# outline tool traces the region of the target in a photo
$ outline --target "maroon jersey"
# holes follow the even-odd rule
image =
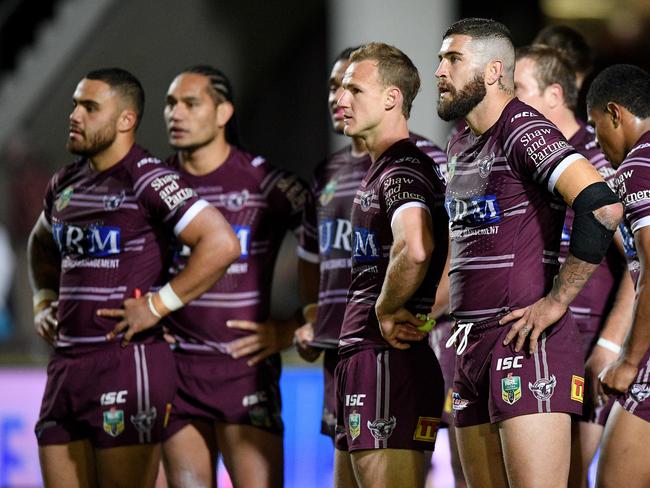
[[[313,345],[324,348],[336,348],[339,340],[340,330],[344,315],[350,279],[352,240],[352,226],[350,218],[354,197],[361,182],[371,164],[370,156],[353,157],[350,145],[331,155],[316,168],[311,186],[311,195],[305,207],[299,250],[300,257],[310,262],[320,264],[320,277],[317,320],[314,326],[314,338]],[[444,175],[446,174],[446,154],[432,142],[413,133],[411,139],[419,149],[432,159]]]
[[[201,296],[166,318],[176,336],[180,346],[188,350],[225,351],[226,344],[250,333],[242,330],[231,329],[226,326],[226,320],[247,320],[259,322],[269,318],[271,288],[274,265],[281,243],[287,231],[299,229],[307,189],[298,177],[284,170],[274,168],[260,156],[255,157],[244,151],[233,146],[227,159],[219,168],[206,175],[196,176],[182,170],[177,157],[172,157],[169,162],[196,190],[198,194],[221,212],[232,227],[240,242],[241,254],[238,260],[231,264],[226,273],[213,287]],[[185,266],[190,249],[182,248],[175,253],[172,273],[176,273]]]
[[[437,285],[445,263],[448,238],[447,231],[447,218],[443,210],[444,180],[436,165],[410,140],[404,139],[393,144],[372,164],[357,190],[352,208],[351,223],[354,240],[352,247],[352,274],[339,345],[342,354],[377,346],[385,347],[389,344],[381,337],[374,307],[382,287],[388,266],[393,237],[391,226],[395,216],[404,209],[411,207],[425,208],[432,216],[436,249],[422,284],[404,306],[413,313],[428,313],[434,301]]]
[[[558,270],[559,246],[566,205],[553,192],[557,180],[564,169],[575,160],[582,158],[565,139],[557,128],[534,109],[515,98],[507,104],[496,123],[480,136],[473,135],[469,128],[458,134],[449,142],[449,178],[445,203],[450,219],[451,247],[450,282],[450,309],[455,319],[472,322],[488,319],[508,310],[530,305],[547,293]]]
[[[169,248],[173,235],[178,235],[193,218],[209,204],[198,199],[195,192],[180,176],[140,147],[134,145],[124,159],[106,171],[98,172],[92,169],[87,158],[83,158],[59,171],[50,181],[46,192],[44,214],[46,226],[50,229],[61,254],[61,267],[58,314],[58,347],[105,342],[105,335],[115,328],[115,319],[96,316],[99,308],[121,308],[124,300],[133,296],[136,288],[144,293],[163,282],[171,256]]]
[[[613,302],[616,290],[615,286],[619,278],[622,267],[622,260],[614,244],[612,244],[605,258],[581,291],[571,304],[570,309],[576,318],[587,317],[600,317],[606,314]],[[580,129],[568,140],[570,144],[579,152],[587,158],[609,185],[613,186],[615,171],[598,146],[595,137],[594,129],[579,120]],[[560,250],[560,263],[564,262],[569,252],[570,237],[574,218],[574,213],[571,208],[567,208],[562,235]]]
[[[640,272],[640,264],[635,246],[634,233],[638,230],[650,224],[650,132],[646,132],[629,152],[617,171],[614,184],[618,195],[625,208],[624,222],[619,226],[623,236],[626,257],[628,264],[628,268],[636,287]]]

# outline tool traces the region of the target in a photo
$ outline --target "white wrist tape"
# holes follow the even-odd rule
[[[163,303],[168,310],[173,311],[177,310],[184,306],[184,304],[176,294],[170,284],[171,283],[166,283],[158,292],[160,298]]]
[[[621,350],[621,346],[613,342],[603,338],[599,338],[597,342],[597,345],[602,347],[614,353],[619,354],[620,354]]]
[[[57,292],[51,289],[41,289],[34,293],[33,298],[33,306],[35,307],[43,301],[47,300],[54,301],[58,299],[58,295]]]
[[[147,304],[150,311],[154,316],[160,319],[162,318],[162,316],[155,307],[154,303],[153,302],[153,294],[149,293],[148,295],[147,293]]]

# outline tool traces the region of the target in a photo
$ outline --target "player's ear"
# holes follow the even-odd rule
[[[124,108],[118,118],[117,123],[117,130],[120,132],[128,132],[136,128],[138,119],[137,114],[134,109],[128,108]]]
[[[621,122],[622,114],[621,107],[617,104],[613,102],[608,102],[606,108],[606,113],[610,119],[611,122],[614,128],[618,128]]]
[[[391,110],[402,103],[403,103],[403,99],[401,91],[397,87],[393,86],[389,86],[386,91],[385,100],[384,102],[385,110]]]
[[[228,101],[220,102],[217,108],[217,123],[219,127],[224,127],[232,117],[234,113],[234,107],[232,103]]]
[[[553,83],[545,88],[544,93],[547,100],[549,107],[553,109],[559,105],[564,104],[564,93],[562,87],[559,83]]]
[[[487,63],[485,70],[485,84],[492,85],[498,82],[503,73],[504,66],[502,60],[494,59]]]

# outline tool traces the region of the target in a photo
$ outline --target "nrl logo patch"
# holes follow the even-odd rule
[[[502,378],[501,382],[502,394],[502,399],[506,404],[512,405],[518,401],[522,397],[521,381],[520,376],[514,376],[511,372],[506,377]]]
[[[373,191],[372,190],[365,192],[361,193],[360,198],[360,204],[361,210],[365,212],[369,210],[371,206],[373,195]]]
[[[131,421],[135,427],[139,432],[146,433],[150,432],[155,421],[157,414],[156,409],[157,408],[153,407],[146,411],[142,411],[136,414],[131,416]]]
[[[546,400],[550,399],[554,392],[554,389],[557,383],[555,375],[551,375],[550,378],[541,378],[537,380],[534,384],[529,383],[528,387],[535,397],[539,400]]]
[[[226,206],[227,210],[235,212],[241,210],[247,202],[250,195],[248,191],[245,189],[240,192],[233,192],[226,195]]]
[[[373,437],[378,440],[385,440],[391,436],[396,425],[396,419],[393,415],[388,419],[379,418],[372,422],[368,421],[367,424],[368,429],[370,430]]]
[[[327,183],[322,192],[319,198],[319,201],[322,206],[325,206],[329,204],[333,197],[337,187],[337,180],[333,179]]]
[[[637,383],[632,385],[630,389],[630,394],[634,399],[634,400],[638,402],[642,402],[647,399],[650,395],[650,385],[646,384],[641,384]]]
[[[105,195],[103,198],[104,210],[115,210],[120,207],[123,202],[125,198],[125,192],[123,189],[119,194],[115,195]]]
[[[350,435],[353,440],[360,436],[361,430],[361,418],[360,414],[355,411],[353,411],[349,416],[348,420],[349,430]]]
[[[125,427],[124,420],[124,414],[123,410],[119,409],[112,408],[109,410],[103,412],[103,428],[106,433],[113,437],[117,437],[119,435],[123,432]]]
[[[457,155],[453,155],[449,161],[447,167],[448,177],[450,180],[453,176],[455,171],[457,159]]]
[[[71,199],[74,192],[73,186],[69,186],[63,190],[56,201],[55,206],[58,211],[60,211],[67,207]]]
[[[487,178],[491,171],[492,167],[494,163],[495,156],[494,151],[488,155],[478,160],[478,164],[479,174],[482,178]]]

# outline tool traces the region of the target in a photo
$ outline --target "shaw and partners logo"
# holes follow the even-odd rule
[[[98,257],[116,254],[120,254],[120,245],[121,231],[119,227],[92,225],[85,228],[56,222],[53,226],[53,237],[62,255],[77,255]]]
[[[319,245],[320,253],[325,256],[329,255],[332,250],[343,250],[349,253],[352,249],[352,226],[350,221],[345,219],[324,219],[319,226]]]
[[[501,221],[501,211],[495,195],[474,196],[467,199],[462,199],[451,197],[447,197],[445,201],[445,207],[452,223],[463,222],[468,225],[487,224],[492,224]]]
[[[376,261],[380,256],[380,245],[376,233],[372,230],[364,228],[354,228],[354,241],[353,256],[356,262],[361,263],[366,263]]]

